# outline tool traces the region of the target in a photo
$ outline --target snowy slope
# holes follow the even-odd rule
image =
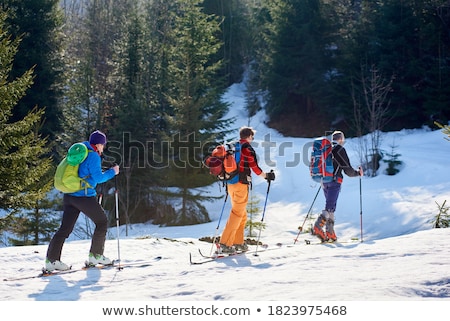
[[[306,164],[309,139],[284,137],[264,125],[264,115],[259,114],[249,122],[257,131],[255,141],[261,167],[266,171],[274,169],[276,178],[267,194],[267,182],[254,177],[252,196],[259,198],[262,211],[266,194],[268,199],[264,222],[267,226],[261,233],[261,241],[269,245],[267,250],[259,246],[257,255],[249,254],[202,265],[189,265],[189,253],[196,260],[201,260],[198,248],[207,254],[211,252],[211,244],[199,241],[199,237],[212,236],[221,232],[229,215],[229,201],[220,220],[223,201],[206,204],[213,222],[203,225],[164,228],[149,224],[138,224],[129,228],[129,236],[125,237],[123,226],[118,241],[115,227],[109,231],[105,255],[116,259],[119,255],[123,262],[141,260],[151,262],[149,267],[100,270],[95,269],[42,279],[3,281],[0,287],[0,303],[3,311],[14,310],[29,316],[43,307],[31,303],[40,301],[78,301],[84,308],[95,309],[97,301],[121,301],[130,305],[145,302],[167,302],[171,304],[226,304],[233,302],[256,308],[257,302],[343,302],[356,311],[361,305],[351,305],[355,302],[372,303],[397,301],[415,303],[407,305],[408,311],[396,310],[403,316],[438,313],[448,306],[450,295],[450,259],[448,247],[449,229],[432,229],[430,222],[438,212],[437,204],[450,200],[450,172],[448,168],[450,144],[440,131],[418,130],[406,130],[384,134],[383,147],[387,151],[395,140],[396,150],[404,164],[402,171],[396,176],[379,175],[373,178],[345,178],[336,213],[336,232],[342,245],[306,245],[304,239],[312,239],[309,234],[301,234],[294,245],[299,226],[309,227],[318,213],[322,210],[324,199],[321,190],[312,208],[311,220],[305,218],[319,187],[310,178]],[[3,265],[3,278],[36,275],[44,263],[46,245],[0,248]],[[75,268],[80,268],[87,257],[90,240],[67,241],[61,259]],[[232,104],[230,116],[242,114],[243,95],[241,85],[233,85],[224,98]],[[356,152],[357,140],[348,138],[345,146],[355,168],[359,165]],[[222,195],[224,191],[215,184],[206,189],[213,195]],[[384,316],[387,310],[375,306],[372,315]],[[236,131],[249,120],[242,116],[236,124]],[[73,316],[83,313],[70,305]],[[273,319],[279,316],[268,314],[266,304],[262,311]],[[33,309],[21,309],[24,300]],[[161,261],[151,261],[158,256],[162,256]],[[356,237],[356,242],[344,242]],[[254,318],[263,316],[254,312]]]

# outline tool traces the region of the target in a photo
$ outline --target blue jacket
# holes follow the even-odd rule
[[[92,186],[73,193],[67,194],[78,197],[95,197],[97,194],[95,189],[98,184],[103,183],[111,179],[115,176],[115,172],[112,168],[107,170],[103,173],[101,166],[101,158],[99,154],[95,151],[88,141],[83,142],[89,150],[87,158],[80,164],[78,174],[83,178]]]

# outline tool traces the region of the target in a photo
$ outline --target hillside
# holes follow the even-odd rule
[[[310,180],[307,167],[302,162],[306,158],[305,147],[311,139],[284,137],[264,125],[264,115],[259,115],[250,121],[257,131],[255,143],[263,170],[275,169],[276,177],[268,192],[266,182],[255,177],[251,193],[261,201],[261,210],[266,194],[268,199],[264,220],[267,227],[262,231],[260,240],[268,245],[268,249],[251,247],[258,255],[248,254],[202,265],[190,265],[189,255],[200,261],[199,248],[205,253],[210,253],[211,244],[199,241],[199,237],[215,235],[217,226],[220,233],[228,216],[229,202],[225,207],[223,217],[218,221],[224,201],[217,201],[207,205],[213,221],[207,224],[178,227],[159,227],[149,223],[131,226],[127,237],[123,226],[118,241],[115,227],[109,231],[105,254],[112,258],[121,258],[123,262],[146,261],[150,266],[103,270],[93,269],[54,277],[1,282],[0,293],[2,311],[17,311],[16,302],[31,301],[79,301],[82,307],[101,315],[98,307],[120,307],[167,304],[175,306],[195,305],[203,307],[212,303],[219,307],[251,307],[253,319],[270,314],[269,305],[280,303],[345,304],[352,313],[350,320],[362,317],[361,307],[372,307],[371,317],[391,317],[397,313],[401,318],[437,315],[442,312],[450,297],[450,287],[448,245],[449,229],[432,229],[431,221],[437,213],[437,206],[450,198],[450,174],[448,167],[450,144],[439,131],[419,130],[407,130],[385,134],[383,145],[386,149],[395,141],[404,164],[399,174],[394,176],[380,175],[373,178],[345,178],[336,213],[336,229],[341,245],[306,245],[305,240],[312,239],[309,234],[301,234],[296,244],[297,227],[303,223],[307,227],[313,222],[305,218],[319,187]],[[36,275],[44,263],[46,245],[0,248],[0,253],[4,263],[3,278]],[[71,240],[65,244],[62,260],[78,269],[87,257],[90,240]],[[230,88],[224,99],[232,103],[232,111],[237,115],[242,112],[242,88],[237,85]],[[355,150],[356,139],[348,139],[346,146],[354,166],[358,166]],[[323,195],[319,194],[312,210],[312,219],[323,207]],[[33,305],[33,309],[19,310],[21,315],[45,311],[46,305]],[[389,305],[393,300],[401,309],[388,313],[381,303]],[[213,195],[221,195],[224,191],[214,184],[207,189]],[[275,147],[264,149],[262,142],[270,140]],[[75,316],[83,316],[86,310],[75,310],[70,313]],[[247,119],[241,118],[235,127],[247,124]],[[257,313],[255,308],[261,308],[263,312]],[[152,260],[158,256],[163,258],[158,261]]]

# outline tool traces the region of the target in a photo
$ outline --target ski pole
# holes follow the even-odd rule
[[[303,230],[304,225],[309,217],[311,213],[311,211],[316,200],[318,195],[321,188],[321,185],[320,185],[318,190],[311,205],[305,218],[303,222],[302,226],[298,227],[299,231],[295,239],[294,240],[294,245],[298,240],[298,238],[301,233]]]
[[[362,206],[362,179],[360,175],[359,188],[360,186],[360,226],[361,242],[363,242],[363,222],[362,213],[363,215]]]
[[[210,252],[210,256],[212,255],[213,249],[215,245],[216,240],[219,228],[222,216],[223,216],[224,209],[228,198],[228,189],[227,184],[225,188],[226,190],[226,195],[222,208],[221,214],[220,214],[217,226],[215,232],[212,242],[212,244]]]
[[[120,234],[119,223],[119,216],[118,201],[118,197],[117,178],[117,174],[115,177],[115,208],[116,220],[117,236],[117,240],[118,256],[118,260],[119,264],[118,269],[121,270],[122,268],[120,265],[121,260],[120,257],[120,249],[119,238]]]
[[[101,206],[103,198],[103,185],[101,185],[100,190],[100,192],[98,196],[98,202]]]
[[[268,198],[270,187],[271,182],[272,181],[268,180],[268,184],[265,201],[262,215],[261,222],[259,230],[258,237],[256,243],[256,249],[254,255],[254,256],[258,256],[258,247],[261,234],[265,214],[266,210],[266,206]],[[273,170],[270,171],[273,172]]]

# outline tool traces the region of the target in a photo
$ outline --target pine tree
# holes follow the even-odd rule
[[[56,199],[51,200],[49,199],[43,199],[45,200],[38,201],[34,209],[26,210],[14,217],[10,230],[16,237],[13,236],[9,238],[9,242],[13,245],[35,245],[42,244],[50,240],[54,232],[58,227],[60,223],[60,216],[55,210],[58,200]]]
[[[349,2],[346,8],[352,8],[345,17],[345,27],[341,31],[337,63],[338,78],[344,81],[335,87],[335,99],[341,106],[341,113],[352,115],[352,109],[349,103],[349,88],[353,89],[351,79],[359,74],[369,75],[375,66],[379,75],[388,80],[393,79],[391,92],[389,96],[390,102],[385,115],[389,121],[383,130],[407,128],[416,128],[429,123],[431,119],[448,119],[449,115],[448,99],[450,78],[448,58],[449,52],[449,34],[445,27],[445,18],[438,18],[439,7],[443,5],[443,1],[426,0],[410,1],[385,0],[381,1],[363,0]],[[349,126],[349,134],[353,134],[353,126]],[[363,134],[371,131],[367,128]],[[448,8],[443,14],[447,16]],[[332,1],[337,3],[341,0]]]
[[[252,27],[249,17],[250,13],[250,5],[254,1],[244,0],[204,0],[202,5],[206,14],[214,14],[218,16],[221,21],[219,38],[223,40],[223,45],[217,53],[217,60],[223,60],[223,67],[221,68],[220,75],[227,79],[227,86],[240,82],[242,78],[245,66],[249,62],[248,59],[251,58],[252,44],[251,37],[254,36],[250,31]]]
[[[12,39],[5,29],[6,13],[0,12],[0,98],[0,108],[2,117],[0,119],[0,208],[6,211],[7,215],[0,220],[0,230],[4,229],[8,222],[22,209],[30,209],[35,208],[37,203],[45,198],[51,187],[51,181],[48,176],[52,168],[52,159],[44,156],[49,152],[46,146],[47,141],[37,133],[44,114],[44,109],[33,108],[20,120],[12,121],[13,110],[21,98],[25,96],[27,90],[33,84],[33,69],[28,70],[21,76],[10,80],[13,63],[20,42],[19,38]]]
[[[395,148],[398,147],[393,143],[391,146],[391,151],[390,153],[386,153],[386,156],[389,158],[383,161],[388,164],[388,166],[385,172],[389,175],[393,175],[397,174],[400,170],[399,170],[398,166],[402,165],[403,162],[398,159],[402,155],[395,152]]]
[[[166,117],[171,130],[170,142],[171,162],[168,179],[168,183],[180,188],[177,196],[181,198],[179,209],[173,224],[195,224],[209,221],[209,217],[201,202],[210,198],[201,194],[194,195],[190,189],[195,187],[204,186],[210,177],[202,169],[202,155],[204,146],[209,142],[222,135],[229,120],[221,119],[229,107],[219,99],[223,91],[223,79],[216,77],[222,63],[213,59],[221,44],[216,36],[219,26],[216,16],[207,15],[201,11],[200,0],[177,0],[177,14],[174,21],[174,27],[172,31],[168,65],[169,75],[172,86],[167,93],[167,100],[171,108]]]
[[[12,78],[19,77],[30,68],[34,69],[34,80],[24,97],[18,102],[16,107],[13,111],[12,120],[16,121],[21,119],[35,106],[44,109],[45,116],[42,121],[44,125],[38,130],[44,137],[48,137],[49,141],[53,142],[57,134],[62,131],[61,122],[62,111],[60,105],[63,83],[63,36],[61,29],[63,18],[59,5],[60,0],[37,0],[29,1],[3,0],[3,8],[9,11],[6,22],[11,35],[22,38],[11,73]]]
[[[437,205],[439,210],[439,213],[437,214],[433,223],[433,227],[436,228],[449,228],[450,226],[450,215],[449,210],[450,208],[447,206],[445,206],[446,202],[445,200],[442,205],[440,205],[436,202]]]
[[[261,229],[265,229],[265,223],[256,221],[255,220],[254,218],[256,214],[260,213],[261,209],[259,206],[259,201],[258,197],[252,194],[249,201],[247,205],[247,210],[248,218],[246,224],[246,228],[248,232],[247,236],[252,237],[256,236],[256,234],[252,232],[255,230],[259,231]]]
[[[69,86],[66,93],[69,98],[64,114],[67,128],[78,137],[87,137],[94,129],[100,129],[107,133],[111,125],[111,117],[114,113],[113,107],[119,104],[114,99],[115,88],[121,79],[114,78],[115,63],[113,62],[114,48],[114,43],[120,39],[124,30],[127,5],[131,0],[110,1],[100,0],[79,3],[80,8],[67,19],[66,32],[70,40],[67,53],[70,73],[67,74]],[[78,12],[84,13],[77,16]]]
[[[281,116],[294,117],[296,121],[295,126],[300,127],[298,121],[305,127],[312,121],[317,121],[308,117],[321,113],[325,97],[329,94],[325,76],[330,69],[330,61],[332,43],[329,37],[329,21],[322,16],[321,0],[288,0],[286,1],[265,1],[269,14],[263,32],[263,36],[267,45],[267,49],[261,52],[259,60],[261,67],[261,76],[268,91],[268,99],[266,110],[272,120],[280,120]],[[280,130],[286,131],[289,129],[285,128]]]
[[[110,138],[120,142],[122,175],[117,179],[121,191],[120,195],[123,200],[122,209],[126,223],[148,221],[155,218],[155,210],[146,210],[150,207],[154,208],[161,206],[156,199],[160,197],[158,185],[164,185],[166,172],[165,164],[160,163],[162,151],[161,136],[168,129],[163,115],[168,106],[165,94],[168,83],[163,66],[165,53],[168,47],[165,38],[169,38],[171,22],[174,16],[167,13],[172,4],[166,2],[155,1],[142,5],[134,1],[128,5],[120,38],[114,43],[113,58],[115,68],[112,75],[116,79],[113,99],[116,103],[111,119]]]

